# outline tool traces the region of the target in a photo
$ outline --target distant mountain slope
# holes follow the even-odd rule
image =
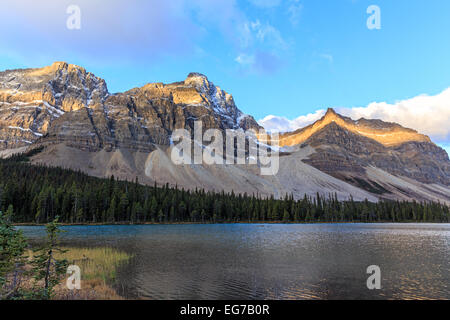
[[[379,196],[394,199],[408,197],[418,199],[430,198],[427,193],[433,194],[438,198],[447,199],[450,182],[450,163],[447,153],[441,148],[436,145],[426,136],[394,123],[387,123],[380,120],[373,120],[361,119],[357,121],[338,115],[334,110],[329,109],[323,118],[309,126],[291,133],[282,134],[280,145],[293,145],[297,144],[308,145],[314,148],[315,152],[304,162],[328,174]],[[425,190],[419,191],[414,187],[410,185],[412,181],[430,185],[435,183],[443,185],[445,191],[435,190],[430,192]],[[375,174],[374,167],[385,174]],[[408,183],[401,182],[397,179],[408,179]]]
[[[373,140],[349,131],[335,123],[331,123],[310,137],[305,143],[314,147],[318,151],[311,158],[310,162],[316,167],[331,174],[342,171],[353,172],[357,173],[362,171],[369,165],[375,166],[394,174],[409,177],[424,183],[432,183],[437,182],[446,185],[450,185],[450,170],[448,157],[445,151],[432,143],[426,142],[409,141],[392,147],[387,147]]]
[[[192,73],[183,81],[170,84],[153,83],[121,93],[110,94],[104,81],[80,67],[57,61],[51,66],[39,69],[11,70],[0,73],[0,157],[42,146],[44,150],[33,157],[31,162],[82,170],[93,176],[107,177],[113,174],[122,179],[134,180],[137,175],[143,184],[166,183],[190,189],[201,188],[218,191],[233,191],[237,193],[258,193],[262,195],[279,197],[292,193],[296,199],[309,195],[337,193],[339,199],[348,199],[377,201],[379,198],[413,200],[431,200],[450,203],[450,163],[447,153],[433,143],[427,136],[393,123],[362,119],[356,121],[339,115],[330,108],[323,118],[309,126],[281,136],[280,171],[274,176],[261,176],[257,165],[189,165],[177,166],[169,159],[173,146],[169,138],[175,129],[185,128],[192,132],[196,120],[203,121],[203,129],[262,129],[252,117],[244,114],[237,107],[232,96],[215,85],[204,75]]]

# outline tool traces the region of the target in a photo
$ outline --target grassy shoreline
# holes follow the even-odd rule
[[[130,260],[132,256],[123,251],[108,247],[87,248],[85,247],[63,247],[67,252],[55,254],[55,258],[60,259],[67,259],[70,265],[77,265],[81,271],[81,289],[77,290],[69,290],[66,285],[67,277],[64,277],[61,281],[55,288],[55,295],[52,300],[121,300],[126,299],[119,295],[113,287],[117,274],[118,268]],[[33,279],[25,279],[25,283],[26,287],[32,287],[33,283]],[[30,258],[33,252],[30,250],[28,253]]]

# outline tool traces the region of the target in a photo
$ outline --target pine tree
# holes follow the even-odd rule
[[[119,221],[143,222],[148,221],[158,222],[177,221],[207,222],[270,221],[287,220],[286,210],[289,214],[289,221],[303,222],[335,221],[364,221],[368,222],[381,221],[401,221],[450,222],[449,208],[445,204],[429,202],[399,202],[380,199],[378,203],[356,201],[351,197],[346,201],[339,202],[335,193],[326,197],[317,193],[313,198],[305,194],[301,200],[296,201],[291,193],[278,200],[273,197],[263,198],[257,195],[206,192],[202,188],[192,191],[165,186],[140,186],[138,181],[130,182],[116,180],[113,176],[109,179],[93,178],[82,173],[59,168],[49,168],[41,166],[34,166],[24,163],[26,156],[19,156],[0,160],[0,210],[5,211],[11,203],[16,209],[15,222],[30,222],[45,223],[51,221],[54,216],[61,216],[61,221],[70,223],[98,221],[112,223]],[[161,210],[163,218],[159,219]]]
[[[0,210],[0,300],[15,298],[18,294],[18,290],[20,273],[23,273],[23,268],[26,260],[25,251],[27,243],[21,231],[14,228],[12,224],[13,212],[13,208],[11,204],[4,215]],[[7,280],[10,275],[11,279]]]
[[[107,221],[111,223],[115,222],[116,210],[116,199],[115,196],[111,202],[110,206],[108,210],[107,219]]]
[[[63,253],[67,251],[59,248],[59,241],[58,236],[61,231],[58,222],[58,216],[54,220],[46,225],[47,237],[45,245],[41,248],[34,250],[34,254],[31,263],[33,267],[32,272],[36,281],[43,281],[43,288],[36,291],[37,298],[42,299],[51,299],[54,293],[53,290],[55,286],[59,283],[63,275],[65,274],[68,263],[66,259],[56,259],[54,255],[58,252]]]
[[[286,222],[290,221],[290,215],[288,211],[286,210],[284,210],[283,219],[284,222]]]
[[[160,209],[158,213],[158,219],[159,223],[162,223],[164,221],[165,215],[162,209]]]
[[[151,201],[150,210],[150,215],[153,222],[155,222],[157,221],[158,211],[158,203],[155,196],[153,196]]]

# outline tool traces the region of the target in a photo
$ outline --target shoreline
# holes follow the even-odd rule
[[[111,223],[58,223],[62,226],[134,226],[157,225],[216,225],[239,224],[253,224],[258,225],[262,224],[267,225],[275,225],[279,224],[290,225],[322,224],[392,224],[449,224],[450,222],[432,222],[410,221],[395,222],[389,221],[378,221],[370,222],[354,221],[350,222],[346,221],[340,222],[295,222],[273,221],[257,221],[255,222],[217,222],[213,223],[201,222],[178,222],[158,223],[154,222],[136,223],[125,222]],[[46,225],[46,223],[13,223],[14,226],[19,226],[42,227]]]
[[[129,263],[133,256],[124,251],[109,247],[98,246],[93,248],[83,247],[64,246],[61,248],[68,251],[55,254],[59,258],[66,258],[70,264],[79,266],[81,271],[81,289],[73,290],[68,289],[66,283],[68,278],[64,276],[61,280],[55,287],[55,295],[51,300],[127,300],[127,298],[119,292],[116,287],[117,272],[122,265]],[[31,257],[33,251],[28,251]],[[28,279],[29,283],[32,280]]]

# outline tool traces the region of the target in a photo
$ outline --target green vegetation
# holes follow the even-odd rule
[[[66,247],[64,251],[56,254],[56,257],[60,259],[66,259],[71,264],[79,266],[82,271],[83,280],[90,280],[101,279],[105,285],[112,282],[116,279],[116,269],[124,262],[128,261],[131,257],[127,253],[111,248],[80,248],[72,247],[70,248]]]
[[[29,155],[23,155],[0,161],[0,210],[5,210],[12,204],[17,212],[14,223],[48,223],[58,216],[63,223],[175,223],[188,222],[195,223],[254,222],[397,222],[450,222],[449,207],[441,203],[421,202],[381,201],[377,203],[364,202],[356,202],[351,199],[347,201],[338,201],[335,194],[325,197],[318,195],[314,197],[304,196],[300,201],[295,201],[292,195],[286,195],[283,199],[263,198],[258,195],[242,195],[208,192],[201,190],[190,191],[167,186],[145,186],[139,184],[137,178],[135,182],[118,181],[113,176],[109,179],[102,179],[88,176],[82,173],[60,168],[50,168],[42,166],[34,166],[25,162]]]
[[[57,218],[46,225],[47,234],[47,238],[44,246],[36,250],[36,254],[33,254],[30,261],[26,255],[26,251],[28,244],[21,231],[17,231],[11,224],[11,218],[13,215],[13,209],[10,205],[6,214],[0,213],[0,241],[1,245],[0,250],[1,261],[0,268],[0,299],[51,299],[54,294],[53,289],[61,280],[66,271],[67,261],[62,259],[61,260],[54,258],[54,253],[58,251],[63,252],[58,246],[58,235],[60,231]],[[30,285],[30,279],[34,280]]]
[[[35,282],[43,281],[44,285],[42,289],[37,289],[33,290],[36,298],[48,300],[54,296],[54,288],[61,280],[66,271],[69,262],[65,259],[58,259],[56,256],[57,253],[63,253],[67,252],[59,247],[58,234],[62,231],[59,229],[58,218],[57,216],[55,219],[46,225],[47,237],[46,241],[43,247],[36,249],[33,254],[31,262],[32,268],[31,272],[34,276]]]
[[[4,215],[0,210],[0,299],[8,299],[17,296],[19,287],[20,275],[23,270],[26,261],[25,252],[27,245],[27,243],[21,231],[16,230],[12,225],[13,208],[10,204],[6,213]]]
[[[4,215],[0,210],[0,300],[10,300],[37,299],[41,300],[56,299],[122,299],[109,285],[114,282],[117,268],[124,262],[129,260],[131,256],[123,252],[110,248],[67,248],[63,249],[59,247],[58,235],[61,231],[57,218],[46,225],[47,235],[44,245],[34,250],[28,249],[28,244],[21,231],[16,230],[12,224],[13,209],[11,205]],[[68,290],[64,282],[67,268],[69,263],[76,265],[82,270],[82,290]]]

